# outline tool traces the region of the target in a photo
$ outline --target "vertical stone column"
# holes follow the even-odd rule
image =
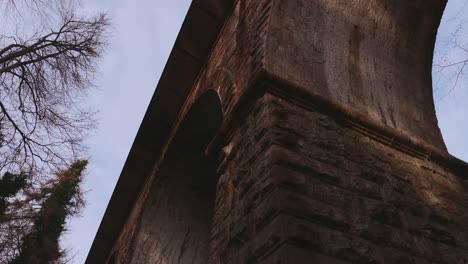
[[[269,73],[298,87],[305,92],[317,96],[360,116],[364,119],[392,128],[407,137],[441,150],[445,148],[436,120],[432,94],[432,81],[431,74],[433,51],[437,29],[447,0],[421,1],[383,0],[358,0],[354,1],[338,0],[300,0],[286,1],[276,0],[271,15],[265,60],[265,68]]]
[[[431,76],[432,53],[437,29],[446,1],[360,0],[355,1],[337,0],[277,0],[271,2],[260,68],[248,84],[239,88],[242,92],[236,109],[226,114],[232,122],[225,125],[225,155],[218,182],[212,238],[211,263],[468,263],[468,230],[465,224],[468,220],[468,187],[464,179],[468,170],[466,164],[448,155],[437,124],[432,97]]]
[[[468,260],[468,232],[465,224],[468,219],[468,187],[461,177],[450,168],[397,149],[385,143],[376,140],[336,119],[335,115],[318,108],[306,107],[294,101],[286,100],[274,94],[266,93],[256,102],[252,111],[230,139],[232,147],[228,161],[218,184],[212,243],[212,263],[447,263],[463,263]]]

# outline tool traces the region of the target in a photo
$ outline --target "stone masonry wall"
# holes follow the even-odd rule
[[[272,2],[268,0],[238,0],[230,16],[227,20],[216,44],[213,48],[211,55],[187,99],[185,108],[180,115],[181,119],[199,96],[210,89],[216,90],[220,97],[224,114],[228,117],[246,87],[247,87],[256,71],[262,66],[264,55],[264,50],[266,34]],[[129,262],[132,254],[131,246],[140,228],[141,217],[144,209],[144,205],[152,191],[154,180],[149,180],[138,197],[124,227],[121,231],[118,239],[114,244],[112,256],[123,263]],[[158,175],[151,175],[153,179]],[[167,145],[171,144],[169,139]]]
[[[267,94],[255,103],[244,123],[229,138],[229,144],[233,147],[218,183],[212,239],[212,263],[416,263],[462,264],[468,262],[468,186],[459,177],[431,162],[405,154],[353,130],[314,108],[281,99],[271,94]]]
[[[223,147],[226,156],[220,160],[211,238],[210,263],[415,263],[419,264],[434,263],[449,264],[468,263],[468,190],[468,186],[461,178],[430,160],[412,156],[373,139],[349,127],[322,109],[267,93],[254,102],[242,104],[242,117],[233,116],[239,100],[253,95],[244,93],[264,76],[256,73],[265,71],[313,94],[320,94],[320,89],[330,89],[326,94],[345,98],[345,103],[358,110],[369,105],[375,107],[361,111],[365,117],[389,116],[383,123],[399,130],[401,123],[417,132],[426,132],[425,122],[435,125],[432,107],[427,115],[406,120],[393,120],[392,111],[418,115],[430,96],[427,89],[420,93],[408,88],[408,78],[420,86],[427,78],[423,70],[414,74],[425,79],[416,80],[412,74],[399,79],[403,86],[392,83],[382,88],[374,84],[381,83],[382,72],[391,75],[386,81],[393,82],[398,58],[388,53],[391,59],[387,64],[374,48],[385,42],[385,32],[379,31],[379,21],[362,20],[364,25],[343,18],[349,1],[301,0],[282,1],[262,0],[239,0],[219,37],[205,66],[186,101],[184,110],[178,114],[181,119],[201,93],[213,88],[220,96],[225,119],[224,130],[227,134]],[[162,262],[153,235],[163,230],[157,223],[158,212],[176,211],[163,196],[172,194],[158,186],[158,168],[141,192],[108,260],[119,263],[140,262]],[[396,103],[402,98],[408,99],[407,94],[394,93],[395,86],[408,94],[418,94],[417,105]],[[173,264],[188,244],[178,240],[168,262]],[[431,133],[418,138],[440,143],[438,130],[429,129]],[[419,58],[410,57],[410,64],[427,63],[426,50]],[[426,16],[430,8],[419,0],[406,4],[412,8],[424,7]],[[390,9],[379,6],[377,10],[399,14],[397,5],[392,4]],[[367,21],[377,35],[369,36]],[[441,7],[444,1],[436,0],[431,7]],[[398,39],[390,43],[400,52]],[[371,96],[360,94],[365,87]],[[361,98],[370,100],[368,104],[361,104]],[[405,45],[403,52],[414,49]],[[168,203],[158,207],[158,200]],[[399,26],[391,24],[388,28],[395,29]],[[347,88],[350,93],[338,94]],[[343,48],[337,53],[335,45]],[[348,63],[340,63],[343,57]]]
[[[204,69],[200,75],[199,80],[195,83],[190,101],[194,101],[200,94],[209,89],[214,89],[219,95],[222,103],[225,116],[229,116],[239,99],[253,81],[256,72],[263,67],[267,34],[271,10],[273,2],[270,0],[239,0],[235,6],[231,15],[226,22],[217,42]]]
[[[160,176],[156,179],[141,216],[138,231],[133,239],[134,243],[131,249],[131,256],[124,263],[159,263],[163,264],[170,263],[206,263],[208,253],[209,230],[211,226],[211,217],[214,195],[212,183],[203,179],[214,173],[215,169],[210,162],[189,151],[183,149],[169,153],[168,159],[162,166],[160,170]]]
[[[433,50],[437,29],[447,0],[413,0],[409,1],[401,0],[274,0],[267,37],[265,60],[265,69],[272,74],[288,80],[309,93],[322,97],[351,111],[355,111],[367,119],[394,129],[425,144],[444,150],[445,146],[437,124],[432,96],[432,79],[431,74]]]

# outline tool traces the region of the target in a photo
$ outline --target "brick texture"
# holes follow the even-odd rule
[[[153,171],[135,201],[134,206],[107,259],[108,263],[224,263],[228,264],[281,263],[468,264],[468,184],[464,179],[468,166],[447,154],[436,122],[430,87],[430,64],[435,30],[446,1],[394,0],[345,1],[305,0],[238,0],[234,6],[211,52],[180,113],[170,113],[178,118],[166,143],[163,157],[155,163]],[[191,145],[206,131],[197,131],[206,123],[197,123],[211,118],[207,113],[188,130],[184,121],[194,104],[208,92],[216,92],[220,104],[204,110],[222,112],[223,121],[203,144],[195,148]],[[410,18],[416,13],[422,16],[421,22]],[[417,40],[411,35],[413,31],[419,34]],[[179,133],[186,134],[180,141]]]
[[[358,132],[346,127],[321,112],[304,108],[267,93],[256,104],[246,121],[232,137],[231,141],[235,148],[227,166],[218,183],[215,219],[213,229],[213,263],[468,263],[468,230],[465,224],[468,219],[468,186],[458,177],[431,162],[401,153],[390,146],[379,143]]]

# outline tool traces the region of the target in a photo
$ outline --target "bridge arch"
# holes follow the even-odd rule
[[[215,198],[217,159],[209,155],[205,150],[222,124],[223,116],[219,97],[215,91],[209,90],[201,95],[193,104],[182,121],[158,171],[153,186],[142,213],[139,230],[135,240],[132,259],[132,263],[207,263],[209,255],[209,246],[212,216]]]

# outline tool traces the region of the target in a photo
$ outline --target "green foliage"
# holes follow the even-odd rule
[[[14,196],[22,189],[26,186],[27,182],[27,178],[25,174],[14,174],[7,172],[0,179],[0,217],[3,216],[5,212],[8,207],[9,203],[8,199]]]
[[[43,202],[40,209],[35,217],[34,224],[32,230],[24,236],[18,256],[10,264],[30,263],[33,264],[56,262],[64,255],[59,246],[59,238],[65,228],[66,217],[77,212],[82,205],[80,186],[82,179],[82,174],[88,162],[83,160],[73,163],[67,170],[59,172],[54,180],[50,182],[50,193]]]

